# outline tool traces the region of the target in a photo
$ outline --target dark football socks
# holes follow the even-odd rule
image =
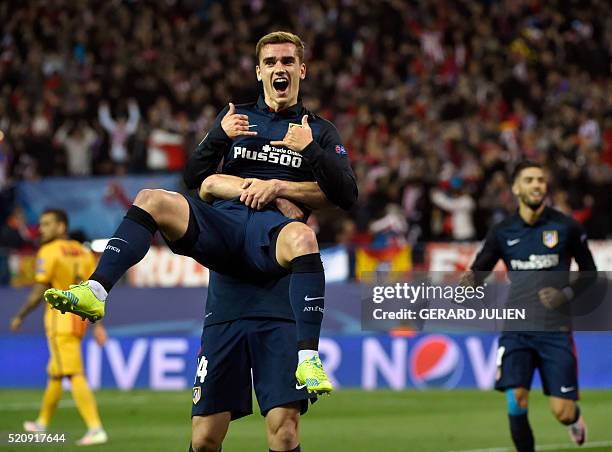
[[[577,422],[580,417],[580,409],[578,405],[576,403],[575,408],[575,415],[573,420],[565,424],[566,425],[571,425]]]
[[[297,447],[289,451],[283,451],[286,452],[301,452],[301,448],[299,444],[298,445]],[[269,448],[269,452],[280,452],[282,451],[277,451],[270,449]]]
[[[290,301],[296,321],[298,345],[298,350],[317,350],[324,310],[325,279],[323,267],[319,252],[297,257],[290,262],[291,275],[289,291]]]
[[[139,262],[146,254],[149,249],[154,234],[158,228],[157,224],[151,215],[139,207],[133,205],[127,212],[122,222],[107,245],[95,271],[89,279],[98,281],[104,288],[108,292],[130,267]]]
[[[534,452],[534,437],[529,423],[527,414],[526,414],[514,415],[509,415],[509,420],[512,439],[518,452]]]

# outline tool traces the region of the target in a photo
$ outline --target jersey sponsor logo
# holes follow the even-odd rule
[[[562,393],[566,393],[574,391],[577,388],[574,386],[565,387],[567,386],[561,386],[560,390]]]
[[[296,168],[300,168],[302,164],[302,156],[298,153],[285,148],[277,148],[267,144],[262,147],[260,151],[254,150],[250,150],[242,146],[235,146],[233,156],[235,159],[239,158],[243,158],[254,161],[265,162]]]
[[[537,270],[550,268],[555,267],[559,265],[559,254],[546,254],[544,255],[530,255],[528,261],[515,259],[511,260],[511,266],[513,270]]]
[[[336,154],[341,155],[347,155],[347,152],[343,145],[337,145],[336,144],[335,149]]]
[[[305,306],[303,312],[317,312],[324,313],[324,308],[323,308],[319,306]]]
[[[113,251],[117,253],[120,253],[121,251],[120,249],[111,245],[107,245],[105,248],[105,250],[108,250]]]
[[[555,229],[550,231],[543,231],[543,242],[546,247],[550,248],[554,248],[558,243],[558,233]]]
[[[193,387],[193,404],[197,404],[201,398],[201,387],[199,386],[195,386],[197,387]]]
[[[519,238],[511,240],[507,240],[507,246],[511,247],[519,243],[521,239]]]
[[[60,250],[63,256],[77,257],[83,254],[83,250],[79,247],[69,246],[62,246],[61,245]]]

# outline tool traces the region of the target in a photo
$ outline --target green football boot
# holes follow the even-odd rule
[[[307,388],[308,392],[313,392],[317,394],[321,394],[330,393],[333,389],[332,385],[324,371],[322,364],[318,356],[314,356],[303,361],[298,366],[295,375],[298,382],[295,389]]]
[[[77,285],[71,285],[68,291],[52,288],[45,291],[44,296],[45,300],[55,309],[59,310],[63,313],[70,312],[79,316],[83,319],[88,319],[93,323],[104,318],[105,303],[97,298],[92,291],[88,284],[85,282]]]

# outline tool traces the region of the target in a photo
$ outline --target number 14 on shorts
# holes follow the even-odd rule
[[[198,380],[199,380],[199,384],[202,384],[207,374],[207,371],[208,361],[205,356],[201,356],[198,360],[198,364],[197,369],[196,376],[194,380],[194,385],[198,384]]]

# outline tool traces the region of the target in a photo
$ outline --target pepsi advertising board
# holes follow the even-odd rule
[[[476,334],[421,334],[410,337],[394,337],[386,335],[361,336],[357,335],[328,336],[321,339],[320,350],[328,375],[336,387],[372,389],[385,388],[397,390],[412,388],[423,390],[430,389],[476,388],[487,391],[493,387],[496,373],[497,335],[490,333]],[[198,336],[125,336],[110,338],[103,350],[90,339],[84,340],[83,355],[87,377],[93,387],[128,389],[137,388],[148,388],[156,390],[181,390],[191,387],[195,372],[199,340]],[[45,368],[48,356],[46,341],[43,336],[16,336],[2,335],[0,339],[0,347],[3,351],[3,364],[0,368],[0,387],[43,387],[46,381]],[[581,389],[612,388],[612,354],[600,352],[612,349],[612,333],[575,333]],[[536,376],[535,387],[539,386]]]

